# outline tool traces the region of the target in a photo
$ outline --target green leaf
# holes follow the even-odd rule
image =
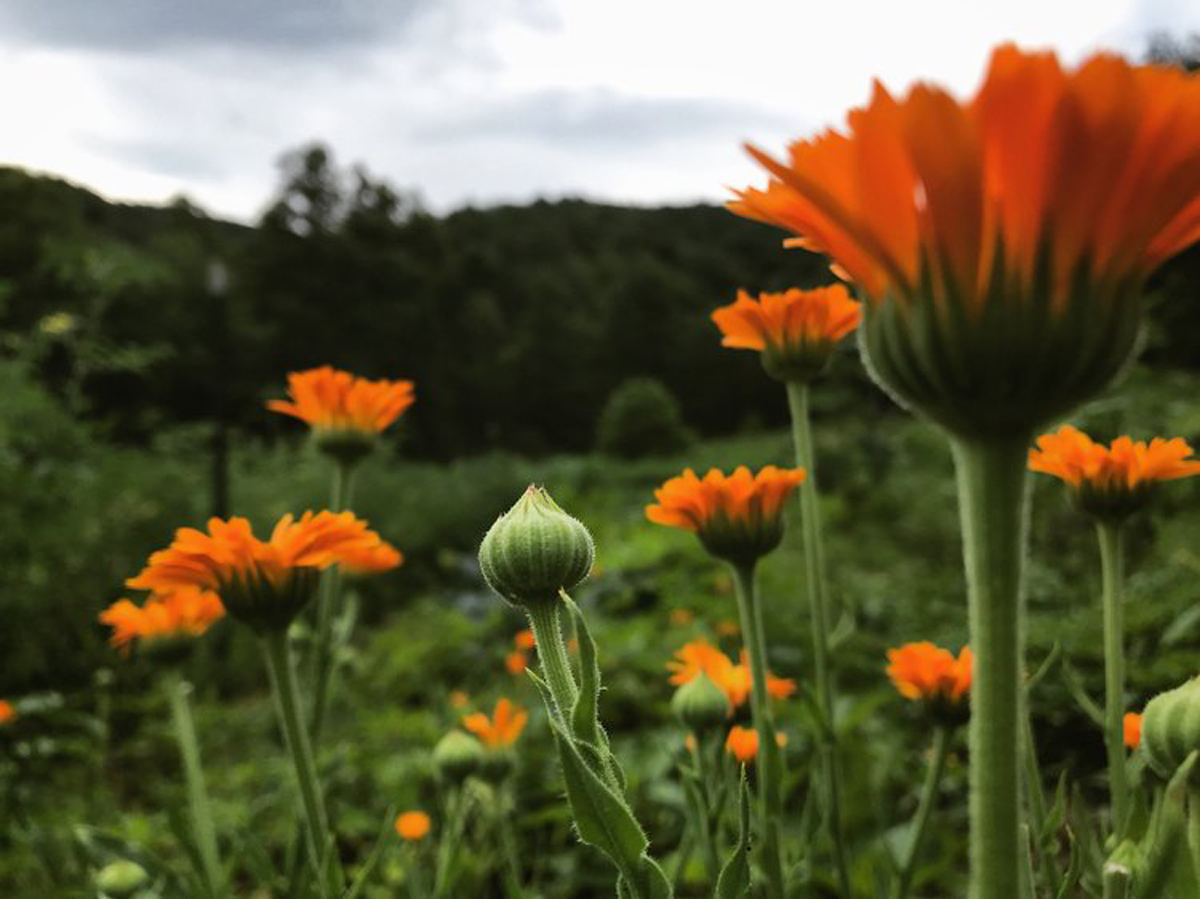
[[[740,785],[740,823],[738,844],[720,872],[715,893],[716,899],[741,899],[748,891],[751,879],[749,859],[750,843],[750,831],[749,827],[750,809],[749,792],[743,768]]]
[[[580,669],[581,681],[579,695],[571,715],[571,724],[574,735],[579,739],[594,745],[600,745],[598,714],[598,702],[601,685],[600,671],[598,666],[596,646],[579,606],[564,592],[560,594],[571,614],[580,651]]]
[[[357,899],[371,878],[382,857],[383,851],[393,839],[393,822],[395,818],[395,808],[390,806],[385,814],[383,825],[373,848],[344,895],[343,899]]]
[[[1081,875],[1083,858],[1071,829],[1067,827],[1066,831],[1069,850],[1069,862],[1068,869],[1056,892],[1056,899],[1069,899],[1073,894]]]

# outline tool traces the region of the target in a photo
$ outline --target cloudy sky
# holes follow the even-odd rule
[[[328,143],[341,163],[359,162],[399,186],[417,188],[432,209],[570,195],[650,204],[723,199],[725,186],[760,180],[738,147],[747,138],[774,150],[788,139],[840,121],[846,108],[865,100],[873,75],[896,89],[924,77],[967,93],[977,82],[990,47],[1001,40],[1054,49],[1071,62],[1102,46],[1141,56],[1151,32],[1200,33],[1200,3],[1186,0],[605,0],[0,0],[0,162],[63,175],[117,199],[159,202],[181,193],[216,214],[252,221],[276,186],[276,162],[281,152],[317,138]]]

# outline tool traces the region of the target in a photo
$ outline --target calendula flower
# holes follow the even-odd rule
[[[513,675],[519,675],[523,673],[528,666],[528,660],[526,654],[518,650],[506,654],[505,665],[509,673]]]
[[[1134,441],[1127,436],[1118,437],[1107,447],[1070,425],[1064,425],[1057,432],[1038,437],[1037,448],[1029,451],[1029,469],[1058,477],[1069,485],[1081,507],[1090,514],[1103,518],[1121,520],[1142,506],[1155,482],[1200,474],[1200,461],[1189,459],[1194,450],[1181,438],[1154,438],[1150,442]]]
[[[532,630],[527,628],[518,632],[514,637],[514,645],[518,650],[527,651],[533,650],[536,646],[536,639]]]
[[[1007,44],[996,50],[983,83],[973,98],[962,103],[938,87],[920,82],[899,99],[877,83],[867,106],[850,111],[846,128],[792,143],[785,161],[749,148],[772,177],[765,189],[738,190],[733,212],[790,230],[801,238],[791,243],[829,255],[838,273],[856,283],[870,303],[862,340],[872,372],[894,395],[960,435],[1022,437],[1098,392],[1116,374],[1135,346],[1143,281],[1159,265],[1200,238],[1200,81],[1173,67],[1135,66],[1110,53],[1095,54],[1074,71],[1065,71],[1052,53],[1027,53]]]
[[[748,564],[774,549],[782,539],[784,502],[805,476],[804,469],[782,469],[769,465],[753,476],[747,467],[742,466],[727,476],[714,467],[701,479],[690,469],[668,481],[654,493],[658,503],[647,506],[646,514],[649,521],[693,531],[713,556],[737,564]]]
[[[218,595],[229,614],[262,632],[284,628],[310,599],[316,587],[318,571],[336,563],[346,569],[365,573],[385,571],[400,564],[403,556],[351,513],[309,512],[296,519],[286,514],[278,523],[267,541],[255,538],[248,520],[237,516],[227,521],[213,517],[208,523],[208,533],[191,528],[180,528],[169,548],[152,554],[142,573],[126,582],[130,587],[164,593],[195,587]]]
[[[528,716],[526,712],[506,698],[501,698],[496,703],[493,714],[490,718],[486,713],[477,712],[463,717],[462,722],[465,728],[477,736],[484,745],[491,749],[510,746],[518,739],[527,722]]]
[[[907,699],[923,701],[933,714],[940,716],[948,716],[956,722],[961,719],[972,681],[973,656],[969,647],[963,647],[957,658],[949,651],[927,641],[904,644],[887,652],[888,660],[887,673],[898,691]]]
[[[267,403],[269,409],[300,419],[311,425],[317,445],[331,455],[351,463],[370,451],[377,435],[394,422],[414,401],[413,382],[405,380],[368,380],[328,366],[288,374],[289,400],[272,400]]]
[[[761,352],[763,366],[771,376],[784,381],[808,381],[825,368],[837,343],[859,326],[862,317],[861,304],[851,298],[842,284],[808,290],[792,289],[779,293],[760,293],[757,301],[744,291],[739,291],[735,302],[713,312],[711,317],[723,334],[722,344],[728,347],[755,350]]]
[[[412,810],[401,813],[396,819],[394,826],[397,833],[403,840],[411,842],[420,841],[429,834],[431,827],[431,820],[425,812],[418,810]]]
[[[151,596],[141,607],[127,599],[118,600],[100,613],[99,620],[112,628],[110,644],[127,655],[135,639],[145,644],[201,635],[226,613],[220,598],[210,590],[183,587],[166,594]]]
[[[735,725],[730,730],[725,744],[726,750],[736,758],[739,763],[746,764],[752,763],[756,758],[759,742],[758,732],[754,729]]]
[[[1125,714],[1123,718],[1123,728],[1124,742],[1127,748],[1135,751],[1140,743],[1141,735],[1142,715],[1137,713],[1130,712]]]
[[[738,707],[746,701],[752,691],[752,676],[743,650],[740,663],[736,663],[719,649],[703,639],[697,639],[686,644],[675,652],[675,659],[667,663],[667,667],[672,673],[668,681],[675,685],[682,685],[691,681],[702,671],[726,694],[732,706]],[[768,672],[766,685],[768,694],[777,699],[786,699],[795,692],[796,686],[794,680],[777,677]]]
[[[18,714],[12,702],[4,699],[0,699],[0,726],[7,725],[16,719]]]

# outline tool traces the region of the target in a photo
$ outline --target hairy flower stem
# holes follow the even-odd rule
[[[433,893],[434,899],[441,899],[449,895],[452,878],[451,874],[459,851],[465,827],[467,798],[461,786],[452,787],[447,800],[445,810],[446,827],[438,846]]]
[[[910,890],[924,836],[944,770],[948,753],[950,730],[944,725],[939,725],[935,729],[930,761],[920,795],[917,811],[913,822],[911,840],[901,868],[900,877],[895,899],[906,899]]]
[[[165,683],[176,737],[182,761],[192,827],[202,865],[202,874],[209,896],[216,897],[227,895],[219,859],[217,841],[190,702],[193,686],[172,670]]]
[[[755,585],[755,564],[746,565],[731,565],[744,640],[750,664],[752,680],[751,702],[753,722],[758,735],[757,772],[758,776],[759,822],[762,843],[761,862],[767,878],[767,895],[775,899],[784,897],[784,867],[781,837],[783,765],[766,689],[766,673],[765,642],[761,615]]]
[[[696,771],[699,805],[696,824],[698,837],[703,853],[707,873],[715,885],[720,871],[720,863],[713,818],[711,770],[707,756],[707,747],[701,737],[693,733],[692,755]]]
[[[1129,792],[1126,774],[1126,750],[1124,742],[1125,672],[1123,608],[1124,552],[1122,526],[1118,523],[1098,522],[1097,529],[1100,547],[1102,568],[1105,665],[1105,736],[1111,796],[1111,828],[1118,841],[1123,837],[1128,816]]]
[[[799,490],[802,518],[806,591],[810,609],[816,684],[818,702],[827,727],[819,743],[820,779],[824,789],[821,797],[832,843],[835,865],[842,895],[851,896],[851,889],[841,823],[841,776],[836,734],[833,679],[829,662],[829,644],[830,612],[825,570],[818,491],[809,409],[807,383],[790,381],[787,385],[795,454],[798,466],[805,469],[807,476]]]
[[[1026,459],[1028,439],[953,440],[957,474],[969,604],[970,644],[974,653],[974,672],[971,693],[970,747],[971,899],[1009,899],[1020,894],[1019,882],[1024,850],[1020,842],[1020,743],[1022,732],[1023,601],[1021,584],[1026,538]]]
[[[512,831],[513,826],[510,811],[511,800],[507,788],[501,786],[500,812],[496,815],[495,824],[505,865],[504,886],[506,899],[522,899],[524,892],[522,886],[521,865]]]
[[[560,600],[542,600],[529,601],[524,607],[529,618],[535,639],[542,670],[562,720],[568,727],[577,697],[578,692],[568,660],[559,620]]]
[[[262,642],[278,716],[286,745],[292,757],[300,796],[309,854],[313,867],[325,888],[321,894],[341,892],[342,878],[336,856],[326,860],[326,847],[330,840],[330,833],[317,771],[307,731],[302,718],[286,630],[281,630],[264,635]]]
[[[333,624],[340,613],[341,577],[340,566],[333,565],[326,568],[321,574],[316,607],[316,628],[312,666],[313,702],[310,729],[312,741],[317,744],[324,725],[337,657]],[[354,464],[338,460],[334,466],[330,511],[341,512],[350,505],[353,487]]]

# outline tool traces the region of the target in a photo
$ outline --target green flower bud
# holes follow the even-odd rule
[[[378,442],[378,434],[351,427],[341,428],[318,427],[313,429],[312,435],[313,443],[322,454],[347,467],[352,467],[373,452]]]
[[[702,670],[696,677],[680,686],[676,691],[671,701],[672,710],[684,726],[698,735],[703,735],[713,730],[722,728],[726,725],[731,708],[730,702],[724,691]]]
[[[1142,718],[1141,745],[1151,768],[1163,778],[1170,778],[1193,750],[1200,749],[1200,677],[1190,680],[1178,687],[1157,696],[1146,705]]]
[[[483,761],[484,753],[483,747],[477,739],[462,732],[456,730],[448,733],[436,744],[432,754],[433,764],[440,778],[453,783],[459,783],[478,771]]]
[[[504,781],[513,772],[515,765],[515,756],[510,747],[494,747],[485,751],[478,774],[481,778],[489,783],[498,784]]]
[[[513,507],[496,521],[484,537],[479,552],[481,570],[488,585],[505,599],[517,605],[556,601],[560,590],[570,590],[585,578],[593,565],[595,554],[594,542],[583,524],[563,511],[542,488],[531,485]]]
[[[149,876],[143,867],[131,860],[121,859],[105,866],[95,875],[95,886],[102,894],[119,899],[131,896],[149,882]]]

